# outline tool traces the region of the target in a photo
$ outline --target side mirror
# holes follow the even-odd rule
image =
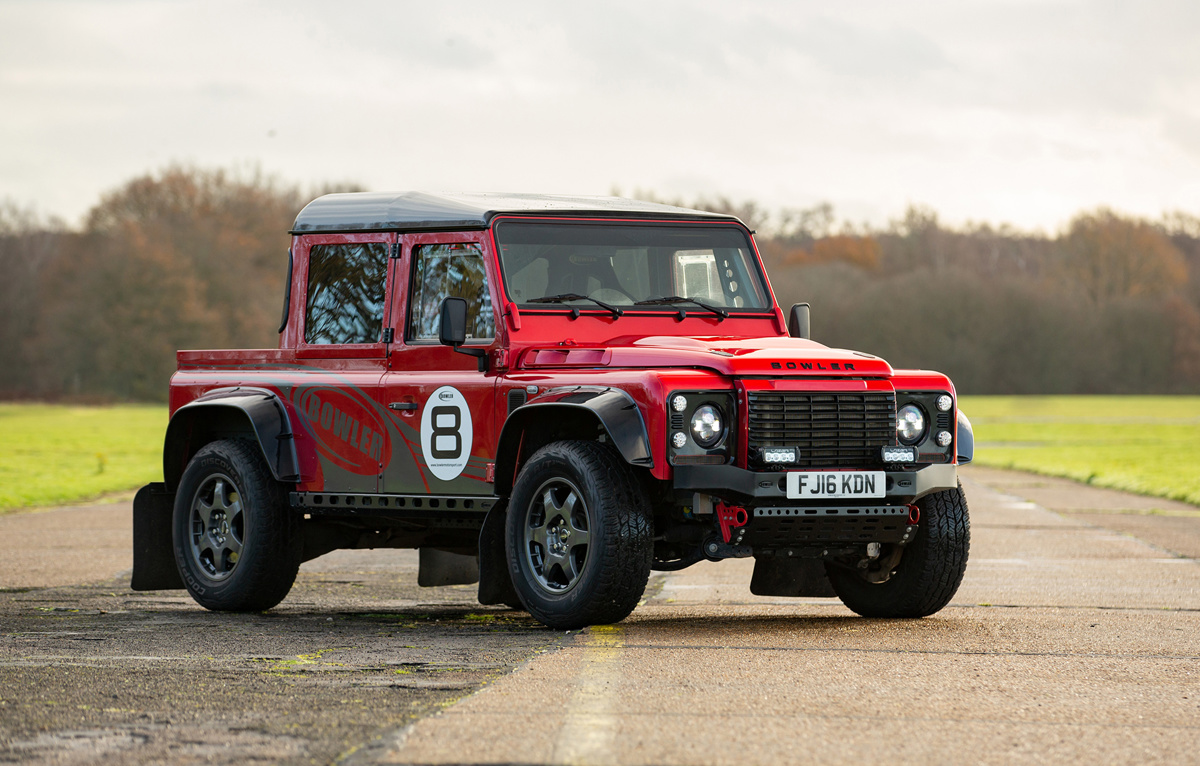
[[[788,323],[788,331],[790,336],[807,339],[811,338],[810,313],[810,305],[807,303],[797,303],[792,306]]]
[[[456,349],[465,343],[468,306],[466,299],[456,297],[448,297],[443,300],[441,307],[439,338],[440,344],[452,346]]]
[[[457,297],[447,297],[442,301],[439,334],[439,340],[441,344],[451,346],[454,351],[477,358],[479,372],[487,372],[489,363],[487,348],[465,347],[466,335],[468,304],[465,299]]]

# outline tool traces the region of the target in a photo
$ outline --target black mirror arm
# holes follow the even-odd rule
[[[484,348],[463,346],[466,341],[467,303],[464,299],[457,297],[448,297],[443,300],[441,307],[441,316],[439,330],[439,342],[452,348],[455,352],[478,358],[478,370],[485,373],[488,369],[488,350]]]
[[[476,357],[478,361],[478,372],[487,372],[489,367],[488,351],[486,348],[468,347],[453,344],[452,348],[455,352],[464,354],[470,356]]]

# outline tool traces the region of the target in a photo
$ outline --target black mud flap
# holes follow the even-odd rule
[[[478,557],[448,552],[422,547],[419,552],[418,586],[423,587],[433,587],[450,585],[473,584],[478,581],[479,573]]]
[[[164,483],[153,483],[143,487],[136,494],[133,505],[133,572],[130,585],[131,589],[137,591],[168,589],[181,589],[185,587],[178,570],[173,551],[172,526],[174,494],[168,491]]]
[[[481,604],[488,605],[502,604],[512,606],[520,603],[519,597],[514,587],[509,573],[505,543],[505,523],[507,512],[507,501],[501,501],[496,504],[487,515],[480,533],[479,544],[479,578],[478,599]]]
[[[756,557],[750,588],[752,594],[766,596],[799,597],[835,597],[836,595],[826,574],[822,559],[811,559],[789,558],[774,556]]]

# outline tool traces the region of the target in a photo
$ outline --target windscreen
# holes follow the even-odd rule
[[[563,304],[581,308],[599,301],[624,309],[660,310],[674,297],[729,310],[763,311],[772,307],[747,235],[735,226],[574,223],[565,224],[506,221],[497,224],[496,234],[508,295],[517,304],[540,308]]]

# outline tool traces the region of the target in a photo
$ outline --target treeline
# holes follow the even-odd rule
[[[824,343],[880,354],[897,366],[942,369],[966,393],[1200,393],[1200,218],[1178,214],[1153,222],[1101,210],[1080,214],[1058,235],[1045,235],[986,225],[944,226],[930,210],[915,207],[883,227],[856,226],[838,220],[831,206],[775,211],[721,199],[691,201],[692,206],[733,212],[758,231],[758,242],[781,304],[812,303],[814,337]],[[306,191],[259,174],[175,167],[133,180],[101,198],[78,231],[10,204],[0,206],[0,399],[162,400],[178,348],[269,347],[276,345],[290,224],[301,206],[320,193],[354,189],[350,184]]]
[[[902,218],[879,230],[796,225],[763,239],[761,248],[780,302],[808,301],[812,306],[814,337],[825,343],[879,354],[897,366],[940,370],[950,375],[961,392],[981,394],[1082,393],[1200,393],[1200,218],[1177,214],[1154,223],[1102,209],[1078,215],[1055,237],[981,225],[956,228],[942,226],[933,211],[911,207]],[[829,215],[808,216],[822,223]]]
[[[281,310],[290,228],[300,207],[319,194],[353,189],[349,184],[306,192],[261,174],[175,167],[135,179],[100,199],[78,232],[7,204],[0,211],[0,398],[73,399],[87,401],[164,400],[177,349],[275,347]]]

